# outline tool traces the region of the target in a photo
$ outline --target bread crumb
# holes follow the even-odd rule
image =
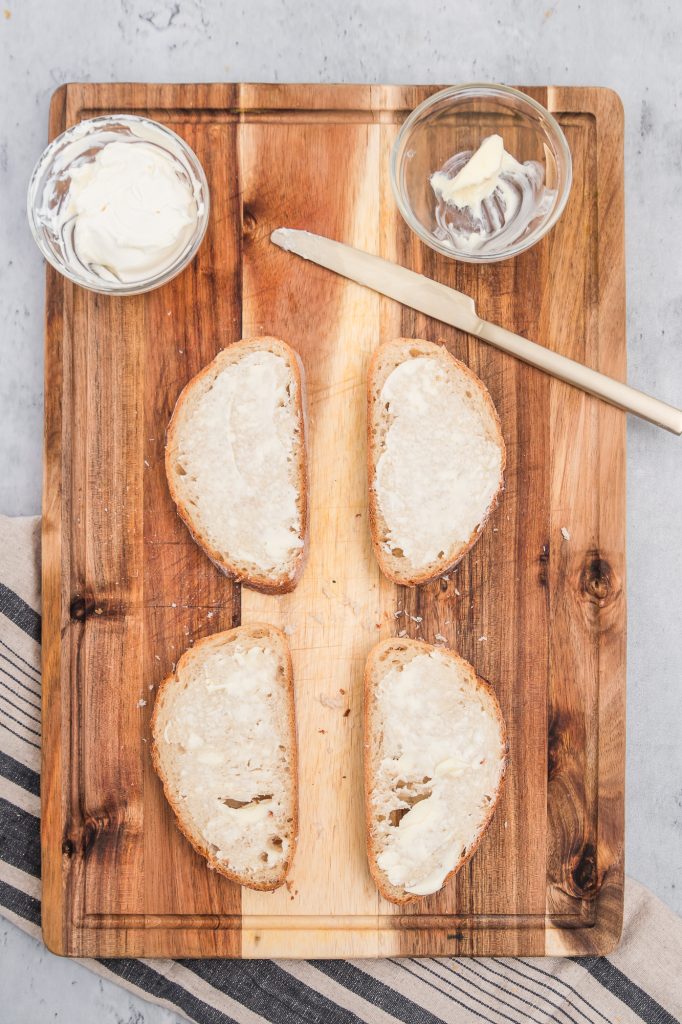
[[[147,702],[147,701],[141,698],[137,703],[137,707],[141,708],[146,706]]]
[[[156,655],[154,656],[156,660],[160,662],[161,660],[160,656]]]
[[[439,642],[446,643],[447,641],[446,637],[439,633],[435,633],[435,638],[436,642]]]
[[[420,623],[424,620],[422,616],[411,616],[410,614],[410,618],[416,623]]]
[[[405,610],[403,609],[398,609],[398,610],[394,612],[394,617],[397,618],[401,617],[401,616],[405,615]]]
[[[144,461],[144,465],[148,468],[150,467],[150,464],[148,460],[146,458]]]
[[[461,595],[461,593],[458,588],[455,588],[455,592],[456,596],[460,597]]]
[[[561,532],[562,536],[566,541],[570,540],[570,534],[568,529],[564,526],[562,527],[561,528]]]
[[[177,606],[178,605],[174,602],[172,602],[171,605],[172,608],[176,608]]]
[[[484,642],[488,639],[486,635],[483,635],[478,638],[478,642]]]
[[[209,611],[207,614],[207,619],[209,619],[209,620],[214,616],[215,612],[213,611]]]
[[[508,827],[508,822],[506,819],[504,823],[504,828],[507,829]]]
[[[150,684],[148,687],[148,690],[151,691],[154,689],[154,684]]]
[[[102,615],[103,613],[103,609],[100,607],[96,607],[95,610],[95,614],[98,615]]]

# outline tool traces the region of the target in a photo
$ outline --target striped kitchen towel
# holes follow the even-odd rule
[[[607,958],[555,959],[403,959],[344,961],[106,960],[84,962],[86,966],[144,997],[202,1024],[273,1022],[277,1024],[395,1024],[437,1024],[441,1022],[504,1024],[555,1021],[565,1024],[671,1024],[682,1019],[682,921],[644,888],[629,879],[626,889],[624,934],[618,952]],[[40,934],[40,845],[39,838],[40,698],[39,519],[0,519],[0,914],[37,938]]]

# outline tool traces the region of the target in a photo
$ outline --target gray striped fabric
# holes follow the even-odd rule
[[[114,960],[84,961],[86,966],[142,996],[203,1024],[274,1022],[278,1024],[396,1024],[436,1024],[442,1022],[505,1024],[554,1021],[564,1024],[616,1024],[643,1021],[653,1024],[671,1024],[682,1019],[682,922],[639,884],[627,881],[624,936],[619,950],[608,958],[556,959],[420,959],[341,961]],[[40,867],[39,818],[40,698],[39,519],[0,519],[0,914],[34,936],[40,935]]]

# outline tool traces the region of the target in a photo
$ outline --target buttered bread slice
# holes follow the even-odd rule
[[[168,429],[166,453],[166,471],[171,494],[191,534],[221,570],[253,588],[269,593],[283,593],[293,588],[302,572],[307,534],[308,509],[302,368],[296,353],[281,340],[266,337],[234,343],[223,351],[185,387],[179,398]]]
[[[368,380],[368,441],[370,530],[377,559],[384,574],[402,585],[420,585],[449,571],[475,543],[502,490],[505,461],[505,447],[496,410],[485,386],[464,364],[453,358],[443,346],[420,340],[399,339],[380,345],[371,361]]]
[[[248,625],[207,637],[182,655],[173,673],[159,685],[152,721],[152,758],[181,831],[213,868],[238,883],[259,890],[271,890],[283,884],[293,856],[297,833],[297,754],[291,657],[284,633],[269,625]]]
[[[395,638],[378,644],[370,653],[365,674],[365,787],[368,856],[371,872],[383,897],[399,905],[439,891],[445,883],[472,856],[489,825],[499,797],[507,760],[506,730],[497,698],[489,685],[478,677],[470,664],[453,652],[415,640]]]

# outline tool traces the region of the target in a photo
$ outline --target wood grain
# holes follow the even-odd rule
[[[365,660],[372,645],[392,627],[393,586],[383,579],[371,552],[367,520],[367,487],[364,451],[367,364],[377,341],[375,327],[380,298],[286,255],[267,241],[277,223],[307,224],[315,232],[348,238],[363,249],[377,247],[379,222],[376,205],[381,165],[378,132],[366,124],[294,124],[283,133],[277,124],[246,125],[242,134],[242,168],[245,205],[254,227],[244,251],[243,323],[246,334],[267,330],[288,338],[301,354],[306,370],[309,411],[310,506],[311,512],[310,556],[304,577],[295,591],[280,600],[242,590],[242,620],[266,620],[292,631],[290,638],[296,680],[301,774],[306,792],[302,793],[299,843],[288,889],[274,894],[242,893],[243,914],[253,916],[278,914],[292,920],[309,913],[323,918],[378,914],[378,896],[365,860],[362,791],[362,684]],[[347,932],[348,956],[397,952],[398,946],[394,932]],[[278,955],[282,936],[261,926],[243,929],[242,946],[245,955]],[[338,949],[338,934],[320,928],[315,937],[315,956],[334,956]],[[288,955],[310,955],[310,934],[294,931],[288,938]],[[281,188],[263,197],[261,185],[269,167],[277,167]],[[333,179],[340,194],[352,196],[352,203],[329,203],[325,198],[328,182]],[[339,153],[354,155],[339,166]]]
[[[625,638],[624,492],[625,415],[463,334],[281,252],[268,242],[275,226],[304,227],[392,258],[474,295],[480,314],[619,378],[625,377],[622,114],[616,95],[600,89],[528,89],[559,116],[574,157],[574,187],[560,223],[542,243],[513,261],[477,268],[448,261],[415,241],[397,213],[390,191],[387,159],[401,120],[436,87],[229,85],[180,86],[70,85],[54,94],[50,136],[84,117],[117,110],[147,114],[171,126],[193,146],[206,168],[213,203],[209,232],[194,264],[167,286],[146,296],[118,301],[80,291],[48,269],[43,547],[43,931],[51,950],[76,956],[373,956],[378,955],[604,953],[618,941],[622,909]],[[242,890],[210,872],[176,829],[147,754],[154,686],[191,641],[241,620],[289,626],[296,681],[301,772],[301,836],[288,887],[269,895]],[[512,759],[504,796],[485,843],[452,885],[416,906],[399,909],[379,899],[364,857],[361,772],[361,675],[372,643],[401,630],[430,641],[440,632],[495,686],[508,723]],[[192,543],[169,498],[163,468],[165,429],[181,387],[222,347],[244,335],[280,335],[300,352],[306,369],[310,412],[311,551],[304,577],[294,593],[276,599],[233,587]],[[381,577],[372,555],[367,526],[364,433],[366,365],[376,344],[399,335],[440,339],[484,379],[500,412],[509,460],[502,503],[476,546],[449,578],[415,590],[398,588]]]

